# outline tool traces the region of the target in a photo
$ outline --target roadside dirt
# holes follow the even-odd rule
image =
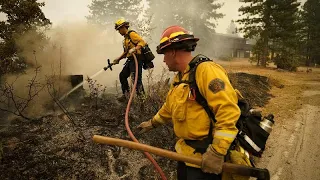
[[[275,70],[272,68],[266,69],[262,69],[255,67],[247,68],[248,64],[237,61],[232,64],[224,63],[228,70],[234,72],[243,71],[249,73],[257,74],[268,77],[273,85],[270,92],[273,97],[266,106],[262,110],[266,113],[272,112],[275,116],[275,125],[267,143],[266,150],[262,158],[257,160],[258,167],[269,169],[272,180],[320,180],[320,143],[319,139],[320,135],[320,123],[319,119],[320,115],[320,69],[313,69],[312,73],[307,73],[305,68],[299,68],[298,72],[293,73],[289,72]]]
[[[301,74],[289,76],[284,88],[280,91],[277,88],[271,91],[276,97],[272,99],[265,109],[267,111],[276,112],[276,125],[268,143],[268,148],[258,166],[269,168],[271,174],[272,180],[300,180],[304,179],[309,180],[320,180],[320,142],[318,139],[320,136],[320,123],[319,119],[320,115],[320,77],[318,72],[310,74]],[[278,111],[274,111],[277,107]]]

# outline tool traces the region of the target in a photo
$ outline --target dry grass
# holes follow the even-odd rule
[[[255,74],[267,77],[272,87],[270,91],[273,97],[269,102],[262,110],[266,113],[273,112],[275,116],[275,120],[279,123],[290,118],[295,111],[301,108],[303,101],[301,97],[303,91],[310,87],[304,85],[305,82],[311,80],[315,81],[319,81],[320,77],[320,68],[313,68],[312,73],[307,73],[307,67],[300,67],[297,72],[280,71],[275,69],[273,65],[267,68],[261,68],[251,64],[246,60],[241,60],[236,60],[230,63],[220,62],[227,70],[229,72],[244,72],[252,74]],[[252,84],[253,88],[256,85]]]

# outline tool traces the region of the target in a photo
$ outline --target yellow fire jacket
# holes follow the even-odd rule
[[[209,61],[201,63],[196,70],[196,81],[200,92],[207,101],[210,108],[215,115],[216,123],[214,124],[212,145],[215,150],[222,155],[226,155],[229,148],[236,136],[238,131],[235,125],[241,113],[237,104],[238,100],[237,95],[228,78],[225,70],[218,64]],[[202,106],[195,101],[189,88],[189,84],[182,83],[176,86],[171,85],[170,91],[169,91],[165,102],[161,108],[151,121],[154,126],[167,123],[172,121],[176,136],[180,138],[177,142],[175,148],[177,152],[185,155],[199,157],[203,156],[199,153],[194,153],[195,149],[187,145],[184,140],[202,140],[208,136],[210,125],[210,118]],[[188,66],[184,73],[178,73],[175,78],[173,83],[188,80],[190,67]],[[198,167],[198,166],[186,163],[189,166]]]
[[[137,45],[141,46],[142,47],[146,45],[146,43],[136,32],[132,31],[131,32],[130,34],[128,32],[124,37],[123,43],[123,47],[125,54],[126,52],[126,57],[129,57],[133,55],[127,52],[132,48],[133,48]],[[139,50],[138,49],[137,54],[141,54],[141,50]],[[130,35],[130,39],[129,36],[129,34]]]

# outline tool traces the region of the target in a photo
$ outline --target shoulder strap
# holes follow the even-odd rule
[[[190,89],[193,93],[194,91],[195,99],[205,110],[208,115],[211,119],[212,121],[210,121],[210,128],[208,134],[209,142],[212,142],[213,139],[212,134],[213,129],[213,125],[212,120],[213,121],[216,123],[215,115],[214,114],[211,110],[206,99],[203,97],[197,85],[196,78],[196,70],[199,64],[200,64],[203,62],[212,61],[207,57],[203,55],[199,54],[189,63],[190,68],[189,79],[190,85]]]
[[[206,56],[199,54],[201,55],[197,55],[189,64],[190,68],[189,79],[190,85],[190,89],[195,92],[195,99],[205,110],[211,119],[215,122],[216,122],[215,117],[213,112],[211,111],[206,99],[201,94],[197,85],[196,78],[196,70],[199,64],[200,64],[203,62],[212,61],[207,57]]]
[[[206,143],[211,143],[213,139],[212,133],[213,129],[213,125],[212,120],[213,121],[216,122],[215,116],[213,112],[211,110],[208,104],[206,99],[204,98],[200,92],[196,82],[196,70],[199,64],[204,63],[202,62],[212,61],[207,57],[203,55],[200,54],[193,58],[193,59],[189,64],[190,69],[189,74],[189,78],[190,79],[177,82],[176,82],[172,85],[176,86],[182,83],[184,83],[189,84],[190,88],[190,90],[193,94],[197,103],[201,105],[205,110],[208,115],[211,119],[210,124],[210,128],[208,133],[208,137],[205,139]]]
[[[131,38],[130,35],[131,32],[136,32],[133,30],[129,30],[128,33],[128,38],[132,44],[135,44],[133,45],[137,46],[137,43],[134,43]]]

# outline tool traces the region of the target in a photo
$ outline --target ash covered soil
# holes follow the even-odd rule
[[[64,114],[58,112],[30,121],[17,118],[9,125],[0,129],[0,179],[84,179],[88,180],[93,179],[160,179],[160,177],[155,171],[152,165],[144,156],[141,152],[131,150],[112,146],[96,144],[92,141],[92,135],[99,135],[119,138],[129,140],[125,127],[124,119],[126,104],[118,102],[113,95],[109,95],[99,102],[98,109],[91,105],[89,98],[77,98],[80,96],[75,95],[76,102],[63,102],[68,108],[72,104],[75,108],[69,112],[71,119]],[[133,105],[129,116],[130,126],[137,139],[143,143],[173,151],[176,138],[170,124],[153,130],[151,132],[139,135],[136,126],[152,117],[160,106],[161,102],[155,103],[151,100],[147,99],[144,103],[136,102]],[[269,79],[265,77],[257,75],[242,73],[230,74],[230,78],[235,87],[255,106],[264,106],[271,97]],[[154,156],[154,157],[164,171],[168,179],[176,179],[176,162],[162,157]]]

